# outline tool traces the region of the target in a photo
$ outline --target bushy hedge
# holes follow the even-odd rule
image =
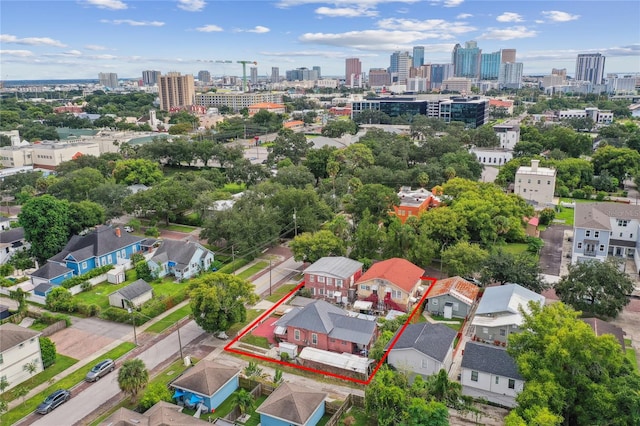
[[[36,322],[42,323],[48,325],[50,325],[62,320],[65,321],[67,327],[71,326],[71,321],[69,315],[59,314],[52,314],[48,312],[43,311],[37,319]]]
[[[138,309],[139,313],[133,313],[136,325],[141,325],[151,319],[172,308],[186,299],[187,295],[185,292],[171,296],[162,296],[156,297],[146,302]],[[132,323],[132,316],[126,309],[110,307],[104,310],[99,314],[100,318],[111,321],[123,323]]]
[[[77,285],[80,285],[93,278],[103,274],[114,268],[114,265],[106,265],[94,269],[84,274],[70,278],[62,282],[61,287],[68,289]]]
[[[100,314],[101,310],[100,306],[96,304],[78,303],[76,305],[76,312],[86,317],[98,316]]]

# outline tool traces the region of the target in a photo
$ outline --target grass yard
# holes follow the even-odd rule
[[[135,281],[137,278],[134,270],[129,270],[125,272],[126,279],[123,283],[117,284],[113,284],[106,282],[94,286],[88,291],[81,292],[74,297],[77,302],[89,304],[89,305],[94,304],[98,305],[102,309],[106,309],[110,306],[109,304],[108,295],[119,289],[128,285]]]
[[[635,367],[636,371],[640,371],[638,365],[636,354],[634,349],[632,348],[627,348],[626,351],[626,355],[634,367]]]
[[[259,272],[263,270],[269,266],[269,262],[265,261],[260,261],[246,269],[240,273],[237,274],[237,276],[243,279],[248,279]]]
[[[197,229],[196,227],[185,225],[175,224],[171,224],[167,226],[161,225],[163,226],[159,226],[159,228],[171,231],[187,233],[189,233]]]
[[[238,332],[244,327],[252,322],[262,314],[265,311],[263,310],[248,309],[246,313],[246,320],[241,323],[237,323],[233,325],[227,330],[226,334],[231,338],[235,337]]]
[[[226,183],[222,189],[224,191],[229,192],[233,194],[239,193],[245,190],[246,188],[247,187],[243,184],[229,183]]]
[[[266,297],[266,300],[270,301],[274,303],[278,302],[295,288],[296,288],[298,284],[285,284],[274,290],[270,296]]]
[[[191,315],[191,308],[189,304],[180,308],[173,312],[154,324],[145,329],[146,332],[160,333],[180,320],[185,317]]]
[[[154,282],[150,283],[153,288],[154,296],[158,296],[162,295],[167,296],[172,296],[187,291],[188,283],[176,283],[175,278],[171,276],[163,279],[160,283]]]
[[[227,416],[235,407],[234,398],[235,394],[232,394],[216,409],[214,413],[205,413],[201,415],[200,419],[207,420]],[[259,407],[267,397],[265,396],[260,396],[255,400],[254,409],[248,410],[247,414],[251,416],[249,420],[243,425],[248,426],[257,426],[260,422],[260,415],[255,413],[255,408]],[[183,413],[190,415],[194,415],[195,410],[184,408]]]
[[[267,349],[268,349],[272,348],[267,338],[265,337],[253,335],[249,333],[239,340],[240,341],[251,345]]]
[[[510,243],[503,246],[500,246],[501,249],[508,253],[516,255],[527,251],[528,245],[527,243]]]
[[[558,207],[559,211],[556,211],[555,219],[553,220],[557,220],[564,224],[569,226],[573,226],[574,222],[574,209],[570,208],[562,207]]]
[[[349,418],[353,418],[354,422],[348,423],[353,426],[367,426],[371,424],[369,417],[365,413],[364,409],[358,407],[352,406],[345,412],[340,420],[339,425],[343,425],[348,424],[344,421]]]

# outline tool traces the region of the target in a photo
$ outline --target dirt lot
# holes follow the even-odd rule
[[[133,332],[132,326],[128,325],[108,322],[95,318],[87,318],[78,320],[70,327],[53,334],[50,338],[56,345],[57,351],[62,354],[77,359],[82,359],[90,356],[94,353],[116,340],[123,340],[123,338]]]

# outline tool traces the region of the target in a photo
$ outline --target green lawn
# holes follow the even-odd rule
[[[268,349],[272,348],[267,338],[265,337],[253,335],[249,333],[243,337],[240,341],[251,345],[256,346],[267,349]]]
[[[516,255],[527,251],[528,245],[529,244],[523,243],[510,243],[503,246],[500,246],[501,249],[508,253]]]
[[[569,226],[573,226],[574,222],[574,208],[558,207],[559,211],[556,212],[555,219],[560,221],[564,224]]]
[[[295,288],[297,287],[297,284],[285,284],[274,290],[270,296],[266,297],[266,300],[270,301],[274,303],[278,302]]]
[[[163,279],[160,283],[152,282],[151,285],[153,288],[154,295],[157,296],[163,295],[168,297],[187,291],[187,283],[176,283],[175,278],[171,276]]]
[[[358,407],[353,406],[348,409],[346,413],[344,413],[339,424],[345,424],[344,421],[348,418],[352,417],[356,421],[353,423],[349,423],[353,426],[367,426],[371,424],[370,418],[366,415],[365,410]]]
[[[237,274],[237,276],[243,279],[248,279],[259,272],[263,270],[269,266],[269,262],[265,261],[260,261],[246,269],[240,273]]]
[[[197,229],[196,227],[185,225],[175,224],[171,224],[167,226],[159,226],[159,228],[171,231],[181,232],[185,233],[189,233]]]
[[[246,320],[241,323],[237,323],[231,326],[225,333],[231,338],[235,337],[236,335],[243,327],[252,322],[262,314],[265,311],[263,310],[248,309],[246,313]]]
[[[145,331],[150,332],[156,333],[160,333],[168,328],[183,318],[191,314],[191,308],[189,304],[178,309],[147,328]]]
[[[7,402],[15,399],[16,388],[22,387],[30,390],[43,383],[47,382],[53,377],[75,364],[78,360],[60,354],[56,354],[56,361],[53,365],[12,389],[7,391],[0,395],[0,399]]]
[[[632,348],[627,348],[626,351],[626,355],[629,359],[632,364],[635,367],[636,371],[640,371],[637,360],[635,350]]]
[[[106,309],[110,306],[109,304],[108,295],[121,288],[134,282],[137,278],[134,270],[130,270],[125,272],[126,279],[123,283],[115,284],[105,282],[92,287],[89,291],[85,291],[74,296],[75,300],[80,303],[93,304],[99,305],[101,309]]]
[[[245,190],[246,188],[245,184],[228,183],[227,182],[221,190],[229,192],[233,194],[239,193]]]

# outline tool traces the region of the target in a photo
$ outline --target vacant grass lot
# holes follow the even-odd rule
[[[270,349],[271,345],[266,337],[252,335],[252,334],[249,333],[243,337],[240,341],[251,345],[267,349]]]
[[[180,320],[191,314],[191,308],[189,304],[178,309],[157,322],[146,329],[147,332],[160,333]]]
[[[285,284],[274,290],[270,296],[266,297],[266,300],[270,301],[274,303],[278,302],[295,288],[296,288],[298,284]]]
[[[238,332],[244,327],[252,322],[262,314],[265,311],[263,310],[248,309],[246,313],[247,315],[245,321],[241,323],[237,323],[233,325],[227,330],[226,334],[231,338],[235,337]]]
[[[243,279],[249,279],[249,278],[263,270],[269,266],[269,262],[265,261],[260,261],[246,269],[240,273],[237,274],[237,276]]]

